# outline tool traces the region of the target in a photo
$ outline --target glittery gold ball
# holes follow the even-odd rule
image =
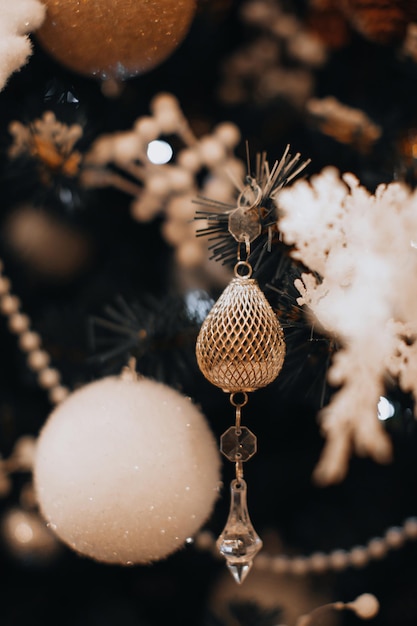
[[[46,51],[60,63],[70,69],[81,74],[94,76],[101,79],[123,79],[149,71],[166,59],[182,41],[187,33],[195,12],[195,0],[42,0],[47,8],[46,18],[42,26],[36,33],[37,38]]]

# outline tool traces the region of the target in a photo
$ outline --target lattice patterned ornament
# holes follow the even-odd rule
[[[285,345],[282,327],[255,279],[250,278],[251,270],[248,262],[239,261],[235,269],[236,274],[213,307],[202,326],[197,340],[196,351],[198,364],[205,377],[213,384],[226,392],[250,392],[269,384],[276,378],[282,367],[285,354]],[[250,270],[244,277],[238,274],[242,267]]]
[[[217,547],[226,560],[229,569],[238,583],[242,583],[251,568],[254,558],[262,546],[262,542],[252,525],[247,508],[246,495],[246,483],[243,477],[243,463],[254,455],[257,445],[256,436],[247,428],[241,425],[241,410],[248,400],[248,393],[268,385],[276,378],[282,367],[285,355],[284,333],[276,315],[252,275],[252,268],[249,262],[241,259],[241,244],[245,248],[246,260],[249,256],[250,243],[260,235],[259,220],[262,192],[255,180],[248,177],[249,184],[242,191],[238,200],[238,207],[229,214],[229,231],[238,243],[238,259],[234,269],[234,277],[211,310],[201,328],[196,345],[197,362],[204,376],[213,384],[230,394],[230,401],[236,411],[235,426],[227,429],[220,438],[220,451],[236,466],[236,477],[231,484],[231,504],[227,522],[217,542]]]

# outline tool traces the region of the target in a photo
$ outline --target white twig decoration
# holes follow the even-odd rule
[[[157,214],[164,214],[163,236],[175,249],[176,260],[180,266],[186,268],[201,267],[207,257],[206,241],[195,238],[196,230],[202,227],[201,220],[197,225],[194,219],[196,208],[194,201],[199,196],[208,197],[222,203],[233,203],[236,193],[236,186],[240,186],[245,170],[244,163],[233,154],[240,140],[240,132],[236,125],[226,122],[218,124],[210,134],[198,137],[194,134],[176,98],[166,92],[154,97],[150,105],[151,115],[138,118],[131,130],[100,136],[86,155],[81,180],[84,185],[92,187],[113,186],[133,196],[131,207],[132,217],[141,222],[152,220]],[[149,144],[162,136],[175,136],[182,146],[169,164],[154,164],[148,159],[147,151]],[[199,183],[199,176],[202,172],[207,173]]]

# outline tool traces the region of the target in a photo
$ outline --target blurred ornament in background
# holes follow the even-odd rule
[[[345,0],[340,4],[346,16],[353,28],[363,36],[373,42],[384,45],[399,43],[406,36],[407,24],[415,19],[416,15],[415,3],[407,0]]]
[[[186,36],[196,9],[195,0],[158,0],[150,3],[144,0],[97,0],[81,3],[75,0],[44,0],[47,7],[46,19],[36,34],[37,39],[43,48],[60,63],[74,72],[104,80],[112,79],[117,81],[150,71],[169,57]]]
[[[61,552],[62,546],[56,537],[47,527],[44,521],[39,514],[32,482],[30,478],[19,489],[19,503],[2,511],[2,516],[0,522],[0,535],[6,550],[14,559],[27,566],[38,566],[49,565]],[[22,435],[16,442],[9,457],[0,461],[0,485],[6,477],[9,481],[9,492],[15,482],[12,476],[18,473],[31,475],[33,468],[36,451],[36,438],[30,435]],[[7,496],[8,492],[0,490],[0,496]]]
[[[348,44],[351,36],[351,31],[343,13],[343,9],[339,0],[309,0],[306,21],[308,26],[330,50],[337,50]]]
[[[362,110],[345,105],[332,96],[328,96],[324,98],[310,98],[307,103],[306,110],[311,122],[324,134],[332,138],[341,143],[347,144],[362,154],[369,154],[382,135],[382,128],[371,120],[367,114]]]
[[[403,43],[402,52],[406,57],[411,58],[415,62],[417,62],[417,23],[413,22],[408,25],[406,35]]]
[[[348,43],[351,38],[349,31],[356,31],[368,40],[380,45],[396,45],[404,40],[409,25],[416,20],[417,12],[414,1],[402,0],[309,0],[308,23],[312,28],[329,47],[337,49]]]
[[[242,3],[240,15],[243,22],[257,31],[258,35],[233,53],[223,61],[221,81],[217,91],[220,102],[230,106],[251,102],[257,106],[265,106],[272,102],[287,101],[294,110],[302,111],[308,98],[315,92],[315,71],[324,65],[328,57],[326,45],[318,35],[303,22],[295,11],[291,12],[279,2],[272,0],[248,0]]]
[[[70,395],[50,416],[39,436],[34,472],[35,486],[40,508],[50,527],[62,540],[77,552],[102,562],[127,565],[139,563],[145,564],[162,559],[180,548],[206,521],[218,496],[220,461],[214,438],[203,416],[190,400],[166,385],[144,378],[136,380],[131,370],[130,378],[108,377],[87,385]]]
[[[29,271],[49,280],[70,280],[86,267],[91,259],[92,252],[90,242],[84,233],[42,208],[25,204],[14,208],[8,215],[5,220],[2,234],[7,248],[23,262]]]
[[[16,441],[9,457],[5,458],[0,458],[0,498],[8,496],[11,491],[13,486],[12,475],[16,473],[30,473],[33,468],[35,455],[36,439],[30,435],[22,435]],[[29,496],[29,490],[25,489],[24,492]],[[30,504],[27,498],[26,504]],[[29,506],[32,507],[32,502]]]
[[[60,174],[67,177],[74,177],[78,175],[81,161],[81,154],[73,148],[83,134],[83,129],[79,124],[67,125],[58,121],[52,111],[45,111],[42,117],[27,125],[15,120],[9,126],[9,131],[13,138],[13,142],[9,148],[8,155],[10,159],[25,156],[35,159],[38,165],[41,179],[47,185],[55,174]]]
[[[10,206],[20,203],[24,199],[30,199],[31,203],[51,206],[66,210],[68,214],[85,205],[88,196],[82,189],[79,182],[82,169],[84,156],[75,146],[83,137],[85,120],[78,122],[83,116],[76,113],[79,101],[73,91],[56,81],[49,81],[45,93],[45,100],[53,107],[58,107],[63,115],[68,115],[75,123],[69,124],[59,121],[52,110],[45,110],[41,117],[24,121],[12,120],[8,125],[11,141],[7,149],[8,162],[7,171],[8,187],[13,190]]]

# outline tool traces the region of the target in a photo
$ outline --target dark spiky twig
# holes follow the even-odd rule
[[[292,157],[288,145],[281,158],[270,167],[265,153],[258,153],[256,157],[254,177],[249,170],[249,153],[247,149],[248,173],[245,181],[248,190],[252,191],[259,187],[260,192],[255,209],[261,225],[260,234],[252,243],[249,259],[257,278],[278,316],[285,331],[287,347],[287,357],[283,372],[278,382],[287,392],[296,385],[305,384],[305,393],[313,398],[318,407],[323,406],[325,395],[331,393],[326,381],[327,372],[332,354],[337,348],[336,342],[322,335],[314,329],[303,308],[297,304],[298,293],[294,286],[294,279],[298,277],[305,268],[290,257],[291,248],[283,243],[279,231],[277,201],[280,190],[302,172],[311,160],[302,161],[299,153]],[[228,204],[201,197],[197,202],[204,208],[196,212],[196,219],[205,219],[208,225],[198,231],[198,236],[208,236],[211,258],[218,260],[223,264],[233,265],[236,260],[236,241],[229,231],[229,218],[239,203]]]
[[[270,168],[266,153],[258,153],[256,157],[255,174],[251,176],[249,152],[247,149],[248,161],[248,170],[245,184],[251,188],[257,185],[261,191],[256,205],[260,227],[260,236],[255,240],[250,257],[255,273],[259,271],[266,261],[265,253],[276,249],[279,257],[287,257],[288,248],[282,243],[277,224],[278,217],[276,204],[277,196],[280,190],[303,171],[310,162],[310,158],[302,162],[300,153],[293,156],[289,153],[290,148],[288,144],[280,160],[275,161],[274,165]],[[207,226],[197,231],[197,236],[207,236],[210,242],[209,247],[211,258],[219,261],[223,264],[232,264],[236,258],[236,242],[229,231],[229,216],[236,208],[237,204],[230,204],[207,198],[199,198],[195,201],[203,208],[196,211],[196,219],[206,220]],[[288,263],[282,263],[278,258],[277,267],[280,272],[286,269]]]
[[[89,322],[90,345],[93,352],[91,362],[99,368],[102,375],[118,372],[131,356],[135,357],[140,373],[180,388],[188,382],[196,368],[194,347],[197,334],[202,321],[207,314],[213,303],[205,292],[193,291],[184,297],[169,295],[161,299],[149,296],[143,299],[141,303],[128,303],[120,295],[113,305],[104,308],[105,317],[92,317]]]

